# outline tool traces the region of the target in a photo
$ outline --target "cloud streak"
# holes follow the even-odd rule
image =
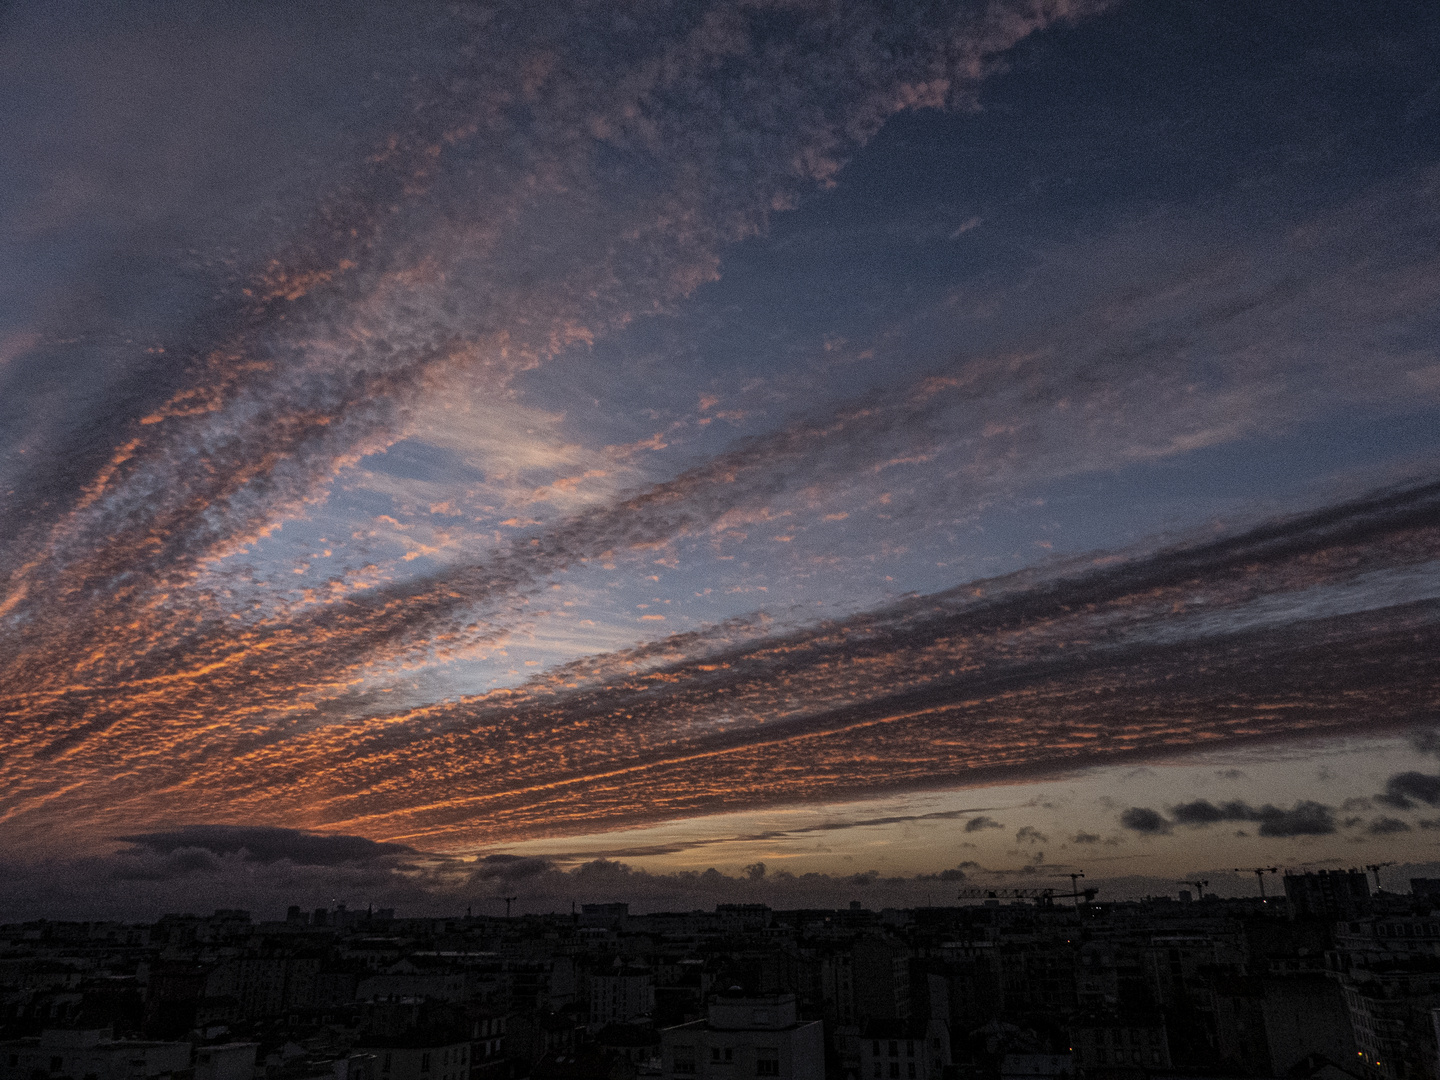
[[[901,603],[843,621],[748,640],[699,634],[562,666],[514,690],[352,722],[247,728],[231,721],[165,739],[166,729],[132,720],[97,738],[59,743],[47,725],[7,763],[16,776],[4,805],[12,823],[45,821],[58,812],[115,821],[117,810],[143,819],[180,808],[191,820],[233,815],[343,829],[406,842],[487,843],[520,836],[574,832],[802,800],[829,800],[1040,773],[1233,741],[1286,738],[1415,723],[1433,710],[1440,681],[1432,656],[1440,606],[1434,598],[1350,611],[1325,602],[1360,576],[1433,569],[1440,538],[1435,522],[1440,485],[1422,483],[1217,538],[1064,563]],[[133,764],[117,777],[107,765],[118,750]]]

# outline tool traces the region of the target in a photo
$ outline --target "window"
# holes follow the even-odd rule
[[[424,1052],[421,1056],[420,1072],[425,1073],[430,1072],[431,1066],[431,1054],[428,1052]]]
[[[882,1064],[878,1061],[876,1061],[873,1070],[873,1075],[876,1080],[882,1080],[883,1074],[883,1069]]]
[[[694,1045],[676,1045],[673,1049],[673,1070],[675,1074],[693,1074],[697,1072]]]
[[[388,1052],[384,1054],[382,1064],[382,1072],[389,1073],[392,1068],[392,1054]]]
[[[880,1041],[874,1040],[872,1044],[872,1050],[873,1056],[878,1057],[881,1055]]]
[[[721,1061],[721,1051],[719,1047],[711,1047],[711,1059],[713,1063],[717,1063]]]
[[[63,1065],[63,1057],[51,1057],[50,1062],[50,1070],[53,1074],[62,1071]]]
[[[18,1054],[10,1054],[8,1057],[8,1067],[13,1068],[18,1066],[19,1059]]]
[[[733,1059],[733,1048],[728,1046],[723,1049],[725,1063],[730,1063]]]
[[[756,1052],[756,1076],[767,1077],[775,1077],[780,1075],[780,1069],[779,1053],[777,1048],[759,1047]]]
[[[888,1045],[888,1053],[890,1057],[898,1057],[898,1042],[894,1041],[890,1041]]]
[[[915,1057],[915,1044],[913,1040],[909,1040],[906,1045],[907,1056],[911,1057]]]
[[[916,1080],[917,1073],[916,1070],[916,1064],[914,1061],[907,1063],[907,1074],[908,1080]]]
[[[899,1063],[896,1061],[892,1061],[889,1066],[889,1077],[893,1080],[899,1080],[900,1073],[899,1068]]]

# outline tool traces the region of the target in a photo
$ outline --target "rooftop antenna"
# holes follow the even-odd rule
[[[1233,872],[1250,872],[1256,874],[1259,885],[1262,901],[1266,900],[1266,895],[1264,883],[1264,874],[1269,873],[1273,874],[1278,872],[1278,867],[1235,868]]]
[[[512,896],[510,897],[503,897],[506,907],[505,917],[508,919],[510,917],[511,905],[517,898]]]
[[[1380,885],[1379,872],[1382,868],[1395,865],[1393,861],[1376,864],[1367,864],[1366,869],[1375,875],[1376,892],[1383,891]]]

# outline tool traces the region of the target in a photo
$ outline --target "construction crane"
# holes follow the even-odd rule
[[[1380,887],[1379,873],[1380,869],[1395,865],[1395,862],[1391,861],[1377,864],[1367,864],[1366,869],[1375,875],[1376,892],[1384,891]]]
[[[1091,902],[1098,893],[1099,889],[1094,887],[1088,887],[1082,890],[1078,886],[1078,880],[1085,877],[1084,872],[1073,872],[1066,875],[1071,879],[1072,892],[1063,895],[1074,900],[1077,909],[1082,899],[1087,904]]]
[[[1195,886],[1197,893],[1197,899],[1202,900],[1205,898],[1204,889],[1210,884],[1209,880],[1180,880],[1178,883]]]
[[[513,896],[508,897],[503,897],[506,909],[505,916],[508,919],[511,913],[511,904],[518,898]]]
[[[1250,872],[1255,874],[1259,883],[1260,892],[1262,900],[1266,900],[1266,895],[1264,883],[1264,874],[1269,873],[1273,874],[1278,873],[1278,867],[1270,867],[1240,868],[1235,868],[1233,872]]]

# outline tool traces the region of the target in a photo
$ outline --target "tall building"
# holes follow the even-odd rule
[[[738,991],[717,995],[708,1006],[707,1018],[662,1031],[662,1064],[665,1080],[747,1080],[751,1077],[777,1078],[781,1080],[823,1080],[825,1072],[823,1025],[821,1021],[800,1021],[794,994],[751,996]]]
[[[1286,895],[1298,916],[1307,917],[1346,919],[1360,917],[1368,913],[1370,908],[1370,890],[1368,874],[1361,870],[1352,869],[1286,874],[1283,880]]]
[[[623,967],[590,976],[590,991],[589,1014],[591,1024],[598,1027],[610,1024],[624,1023],[637,1018],[652,1016],[655,1006],[654,977],[648,969],[633,967]]]

